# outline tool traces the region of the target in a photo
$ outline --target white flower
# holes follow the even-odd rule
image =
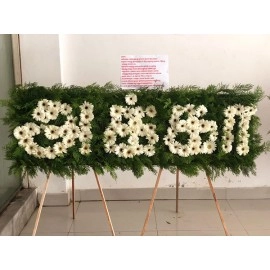
[[[186,157],[188,157],[190,154],[190,150],[188,146],[189,145],[181,145],[181,146],[178,150],[177,152],[179,156]]]
[[[80,121],[79,124],[79,125],[82,131],[83,130],[87,130],[91,129],[91,123],[90,122],[86,122],[84,123]]]
[[[176,125],[175,130],[178,132],[186,132],[187,128],[187,125],[186,120],[180,120]]]
[[[90,144],[86,143],[82,143],[82,145],[80,149],[79,150],[82,155],[87,155],[91,153]]]
[[[196,112],[194,108],[195,108],[195,105],[193,104],[187,104],[185,107],[185,111],[187,112],[189,116],[192,116],[196,114]]]
[[[233,118],[235,116],[236,110],[234,106],[228,106],[224,111],[224,115],[228,118]]]
[[[139,137],[135,134],[131,134],[133,135],[129,136],[128,141],[129,144],[131,145],[135,145],[139,144]]]
[[[209,136],[209,140],[212,141],[216,141],[218,136],[218,132],[211,132],[211,134]]]
[[[127,145],[123,143],[118,144],[120,145],[116,145],[115,150],[115,154],[119,156],[119,157],[123,157],[124,149],[126,149]]]
[[[234,135],[231,133],[226,133],[226,134],[222,136],[222,139],[225,141],[229,142],[233,142],[234,140]]]
[[[106,143],[114,144],[116,141],[116,137],[115,133],[111,132],[106,132],[105,134],[104,132],[104,137],[103,141]]]
[[[74,139],[78,138],[81,132],[79,127],[77,125],[73,124],[72,123],[69,127],[69,131],[70,137],[71,135]]]
[[[59,133],[59,127],[54,125],[48,125],[50,126],[46,126],[44,130],[45,134],[46,137],[51,140],[58,139],[60,134]]]
[[[127,96],[126,94],[125,100],[128,105],[135,105],[135,104],[137,101],[137,96],[134,94],[128,94]]]
[[[79,134],[79,141],[82,142],[88,141],[92,139],[93,135],[92,137],[92,132],[89,130],[82,130]]]
[[[242,120],[244,121],[240,121],[239,126],[241,128],[245,130],[248,130],[249,128],[249,121],[247,120]]]
[[[145,125],[141,125],[139,128],[138,133],[139,136],[144,137],[149,133],[146,131],[149,131],[149,129],[145,128]]]
[[[119,137],[124,137],[128,135],[130,132],[129,126],[126,124],[122,124],[121,126],[117,127],[116,132],[117,130],[117,133],[121,136]]]
[[[135,118],[130,118],[130,121],[129,119],[128,124],[131,130],[135,132],[139,131],[140,128],[143,124],[141,118],[137,117],[133,117]]]
[[[201,151],[200,144],[198,143],[195,143],[188,145],[189,146],[190,154],[191,155],[196,155],[200,153]]]
[[[155,117],[157,112],[156,111],[155,106],[151,105],[152,106],[148,106],[145,111],[147,116],[151,117],[151,118]]]
[[[208,141],[204,142],[201,148],[201,152],[205,154],[211,154],[215,151],[216,147],[216,143],[212,141]]]
[[[39,158],[43,158],[47,157],[45,155],[45,148],[43,147],[38,146],[35,150],[34,148],[33,154],[35,157]]]
[[[237,104],[234,106],[236,110],[236,114],[239,115],[243,113],[244,113],[245,109],[245,107],[244,106],[240,104]]]
[[[38,147],[38,144],[34,142],[32,143],[31,143],[28,144],[24,147],[26,152],[30,155],[35,155],[33,154],[37,151]]]
[[[104,148],[106,153],[114,153],[115,151],[116,145],[115,147],[114,143],[113,143],[108,142],[104,144]]]
[[[201,133],[205,133],[209,131],[210,131],[210,125],[209,121],[202,119],[200,121],[199,119],[200,131]]]
[[[156,128],[156,125],[152,124],[145,124],[144,127],[146,133],[153,132],[155,132]]]
[[[174,154],[177,154],[177,152],[179,148],[180,147],[178,147],[174,144],[170,144],[169,147],[170,152]]]
[[[198,144],[200,147],[201,141],[201,137],[199,136],[190,136],[189,140],[188,141],[189,144],[193,145],[194,144]]]
[[[231,152],[232,148],[232,146],[231,142],[227,142],[223,144],[222,143],[222,148],[225,153],[227,153]]]
[[[135,148],[132,146],[128,146],[130,147],[125,148],[123,152],[123,157],[127,158],[131,158],[134,157],[135,153]]]
[[[32,117],[37,121],[44,122],[42,123],[47,123],[49,121],[46,117],[45,111],[42,108],[38,107],[36,108],[35,108],[32,114]]]
[[[43,99],[39,101],[38,102],[37,106],[42,110],[45,112],[47,109],[49,105],[49,100],[47,99]]]
[[[159,137],[157,134],[153,133],[154,134],[147,134],[147,136],[146,136],[149,142],[149,144],[155,144],[157,141],[158,143]]]
[[[249,151],[249,147],[248,146],[243,144],[239,144],[236,148],[236,150],[239,155],[243,155],[243,156],[247,155]]]
[[[32,137],[27,137],[20,139],[18,143],[18,144],[24,148],[28,145],[31,144],[35,143],[34,142]]]
[[[57,156],[61,155],[65,153],[67,153],[67,149],[66,145],[62,142],[58,142],[54,144],[53,147],[54,151]]]
[[[199,136],[200,131],[199,128],[195,127],[193,127],[187,126],[186,132],[192,136]]]
[[[119,126],[120,128],[122,124],[121,120],[117,119],[112,119],[110,124],[110,128],[111,126],[115,131]]]
[[[163,139],[165,144],[165,145],[169,145],[173,143],[174,141],[175,135],[167,135],[169,134],[165,135]]]
[[[122,114],[124,111],[123,107],[121,106],[116,105],[112,105],[110,108],[110,115],[112,118],[121,120],[122,116]]]
[[[128,119],[134,116],[134,108],[125,107],[124,109],[123,107],[123,114],[126,119]]]
[[[155,153],[155,149],[153,145],[147,145],[145,146],[144,147],[144,151],[145,155],[150,157],[154,155]]]
[[[89,113],[92,112],[94,107],[93,104],[92,104],[88,102],[84,101],[85,102],[81,105],[80,106],[81,112],[85,113]]]
[[[34,137],[32,136],[40,134],[40,127],[34,123],[31,122],[29,123],[24,124],[24,126],[27,130],[27,133],[30,135],[28,136]]]
[[[71,125],[76,123],[77,119],[78,118],[71,115],[68,115],[67,118],[67,122],[66,120],[65,125]]]
[[[179,122],[179,117],[172,115],[169,121],[169,122],[172,127],[176,127],[176,126]]]
[[[59,113],[61,109],[61,102],[57,101],[55,101],[52,103],[52,107],[56,109],[58,112]]]
[[[224,120],[224,124],[228,129],[233,130],[234,125],[235,123],[235,119],[233,118],[228,118]]]
[[[168,129],[167,127],[167,134],[173,136],[175,136],[176,132],[176,130],[169,127]]]
[[[138,145],[134,145],[135,151],[135,155],[140,155],[144,153],[144,149],[143,145],[139,144]]]
[[[190,128],[199,129],[199,123],[200,123],[198,118],[193,116],[194,117],[189,117],[186,121],[187,126]]]
[[[145,116],[144,109],[143,111],[142,107],[139,106],[139,107],[134,108],[134,116],[137,117],[142,118]]]
[[[72,107],[66,103],[63,103],[61,106],[60,110],[61,114],[66,115],[67,115],[71,114],[72,110]]]
[[[180,117],[185,111],[185,107],[179,106],[181,105],[175,105],[177,106],[173,106],[172,112],[176,117]]]
[[[246,107],[245,108],[245,115],[250,116],[254,115],[257,111],[257,108],[256,107],[252,107],[248,106]]]
[[[67,136],[63,138],[63,143],[67,149],[68,148],[69,148],[75,145],[75,141],[73,137]]]
[[[52,107],[48,109],[45,113],[47,119],[49,120],[53,120],[57,119],[59,113],[58,110],[53,107]]]
[[[204,105],[201,105],[197,107],[196,112],[197,113],[195,113],[197,117],[201,117],[206,114],[208,110],[207,109]]]
[[[70,135],[70,129],[68,124],[64,124],[66,125],[62,125],[61,128],[60,126],[58,131],[59,137],[64,137]],[[46,130],[46,127],[45,128]]]
[[[13,132],[13,134],[15,137],[15,138],[19,140],[25,138],[29,136],[28,133],[28,129],[24,126],[19,126],[15,128]]]
[[[49,146],[50,147],[45,148],[44,153],[46,158],[50,159],[54,159],[56,158],[56,154],[54,150],[54,148],[53,148]]]
[[[92,112],[83,112],[81,113],[80,114],[80,121],[84,123],[87,123],[93,120],[94,118],[94,116]]]

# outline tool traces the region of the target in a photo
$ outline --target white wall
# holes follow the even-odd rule
[[[169,59],[169,80],[170,86],[185,85],[197,85],[203,87],[208,85],[221,83],[233,85],[239,83],[248,83],[261,86],[266,94],[270,95],[270,35],[58,35],[21,35],[21,43],[23,79],[26,83],[35,81],[46,86],[61,82],[66,85],[75,84],[83,86],[96,82],[102,85],[109,81],[120,85],[120,56],[127,54],[167,54]],[[257,176],[246,177],[242,176],[235,176],[228,173],[216,181],[215,186],[220,187],[253,187],[270,186],[268,179],[269,154],[262,154],[257,160]],[[100,178],[103,187],[117,188],[132,187],[153,187],[156,178],[152,173],[146,172],[142,178],[137,179],[129,172],[119,172],[117,181],[113,180],[107,175]],[[265,140],[270,139],[267,133],[270,128],[270,120],[269,116],[270,101],[266,98],[260,102],[257,115],[261,118],[262,125],[260,131]],[[200,173],[199,177],[189,178],[182,176],[179,181],[187,187],[202,187],[207,186],[207,181],[204,175]],[[96,184],[92,173],[86,176],[76,177],[76,188],[96,188]],[[175,185],[175,177],[168,172],[165,172],[160,183],[161,187]]]

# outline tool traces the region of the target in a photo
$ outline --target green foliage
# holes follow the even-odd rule
[[[31,176],[36,175],[38,171],[64,176],[71,176],[73,170],[78,175],[85,174],[91,169],[95,170],[99,175],[109,171],[113,178],[117,177],[115,170],[131,170],[136,177],[141,177],[146,169],[156,172],[155,167],[162,167],[174,173],[177,167],[186,176],[195,176],[202,170],[214,178],[229,171],[237,175],[241,173],[247,175],[256,173],[255,160],[263,151],[269,150],[269,144],[262,143],[261,135],[257,133],[261,122],[257,116],[253,116],[249,129],[250,139],[249,143],[250,151],[246,156],[239,156],[234,147],[231,153],[226,154],[221,151],[221,140],[224,117],[223,112],[226,107],[236,104],[241,104],[247,106],[256,106],[263,97],[263,90],[258,87],[252,92],[253,86],[249,84],[245,85],[236,85],[230,89],[228,85],[210,85],[204,89],[194,86],[183,86],[175,87],[165,90],[159,88],[151,90],[143,89],[128,91],[110,83],[103,85],[93,84],[85,87],[75,86],[68,87],[58,84],[51,87],[40,86],[35,83],[15,87],[11,89],[9,99],[1,101],[1,105],[8,107],[3,122],[10,127],[10,141],[5,148],[7,159],[14,161],[10,168],[10,173],[20,175],[27,173]],[[39,100],[44,98],[69,104],[73,107],[72,115],[79,117],[79,106],[85,101],[91,102],[94,106],[94,119],[92,123],[92,129],[93,137],[91,141],[91,147],[92,153],[87,156],[80,155],[78,144],[69,149],[67,154],[52,160],[46,159],[39,159],[29,155],[19,145],[12,131],[18,126],[23,125],[27,122],[33,122],[39,125],[41,124],[32,118],[32,113]],[[143,155],[125,159],[105,152],[103,145],[103,134],[110,122],[110,107],[115,104],[125,106],[125,96],[129,93],[135,93],[138,98],[137,105],[145,108],[150,105],[155,105],[157,115],[153,118],[145,117],[144,122],[155,124],[159,140],[155,147],[156,151],[154,156],[150,157]],[[184,158],[171,153],[162,140],[166,134],[173,106],[186,104],[205,105],[209,111],[202,119],[217,121],[219,135],[217,141],[217,148],[213,154],[200,154]],[[65,120],[60,117],[49,124],[59,125]],[[39,143],[53,144],[55,142],[40,138]]]

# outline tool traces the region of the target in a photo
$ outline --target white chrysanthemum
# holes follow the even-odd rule
[[[117,127],[116,132],[117,130],[117,133],[121,136],[119,137],[124,137],[128,135],[130,133],[130,129],[128,125],[126,124],[122,124],[121,126]]]
[[[156,125],[152,124],[145,124],[144,127],[146,133],[150,133],[148,132],[152,133],[150,132],[155,132],[156,128]]]
[[[81,142],[85,142],[91,140],[93,136],[92,137],[92,132],[89,130],[84,130],[80,132],[79,137],[79,141]]]
[[[80,114],[80,121],[84,123],[87,123],[93,120],[94,118],[94,116],[92,112],[83,112],[81,113]]]
[[[166,146],[167,145],[173,144],[175,136],[176,135],[167,135],[169,134],[165,135],[163,139]]]
[[[240,104],[237,104],[234,106],[236,110],[236,114],[239,115],[241,115],[243,112],[244,114],[245,108],[246,107]]]
[[[216,143],[212,141],[208,141],[204,142],[201,148],[201,152],[205,154],[211,154],[215,151],[216,147]]]
[[[192,144],[188,144],[190,151],[190,155],[198,155],[201,151],[200,144],[198,143],[194,143]]]
[[[38,148],[38,144],[34,142],[32,143],[30,143],[24,147],[26,152],[30,155],[34,155],[35,151],[36,152]]]
[[[242,137],[240,138],[239,139],[239,143],[241,144],[248,145],[249,139],[250,138]]]
[[[150,157],[154,155],[155,153],[155,147],[152,145],[147,145],[145,146],[144,147],[144,152],[146,156]]]
[[[199,136],[200,131],[199,128],[195,127],[191,127],[187,126],[186,132],[189,134],[191,135],[189,136]]]
[[[93,104],[92,104],[88,102],[84,101],[85,102],[81,105],[80,106],[81,112],[85,113],[89,113],[92,112],[94,107]]]
[[[116,129],[122,125],[122,124],[121,120],[117,119],[112,119],[110,125],[112,128],[116,130]]]
[[[181,145],[181,148],[178,149],[177,154],[180,156],[184,157],[188,157],[190,154],[190,150],[188,146],[189,145]]]
[[[27,137],[20,139],[18,143],[18,144],[24,148],[28,145],[31,144],[35,143],[34,142],[32,137]]]
[[[144,111],[141,106],[137,106],[139,107],[134,108],[134,116],[136,117],[143,118],[145,115]]]
[[[67,149],[66,145],[62,142],[58,142],[54,144],[53,147],[54,151],[57,156],[59,156],[65,153],[67,153]]]
[[[68,115],[67,118],[66,122],[65,120],[65,125],[69,126],[68,125],[76,124],[77,119],[78,118],[71,115]]]
[[[50,147],[45,148],[44,153],[45,157],[49,159],[54,159],[56,158],[56,154],[54,150],[54,148],[53,148],[49,146]]]
[[[211,134],[209,136],[209,140],[212,141],[216,141],[218,136],[218,132],[211,132]]]
[[[124,111],[123,107],[121,106],[116,105],[112,105],[110,108],[110,115],[112,118],[121,120],[122,116],[122,114]]]
[[[169,127],[168,129],[167,127],[167,134],[173,136],[175,136],[176,132],[176,130]]]
[[[205,133],[209,131],[210,131],[210,125],[209,121],[202,119],[200,121],[199,119],[200,131],[201,133]]]
[[[179,117],[172,115],[169,121],[170,124],[174,129],[176,126],[179,122]]]
[[[147,134],[147,137],[146,137],[150,145],[151,144],[155,144],[157,141],[158,143],[159,137],[157,134],[153,133],[154,134]]]
[[[172,112],[176,117],[180,117],[185,111],[185,107],[179,106],[181,105],[175,105],[177,106],[173,106]]]
[[[249,125],[250,121],[246,120],[242,120],[244,121],[240,121],[239,126],[241,129],[248,130],[249,129]]]
[[[82,123],[84,122],[79,122],[79,127],[80,125],[81,130],[88,130],[92,128],[90,127],[92,127],[90,122]]]
[[[71,135],[74,139],[78,138],[81,132],[80,128],[77,126],[77,125],[73,124],[69,126],[69,134],[71,134]]]
[[[145,111],[147,116],[151,117],[151,118],[155,117],[157,112],[156,111],[155,106],[151,105],[147,107]]]
[[[128,124],[131,130],[135,132],[137,132],[138,130],[138,133],[140,128],[143,124],[141,118],[137,117],[136,117],[129,119]]]
[[[21,139],[26,138],[24,137],[29,137],[28,130],[25,126],[19,126],[15,128],[13,132],[14,135],[16,139],[20,140]]]
[[[49,101],[48,99],[43,99],[39,101],[38,102],[37,106],[42,110],[45,112],[46,111],[48,107]]]
[[[210,130],[213,131],[217,131],[218,127],[216,122],[214,121],[208,121],[210,125]]]
[[[48,122],[48,118],[47,120],[45,112],[42,108],[38,107],[36,108],[35,108],[32,114],[32,116],[35,120],[41,122],[46,123]]]
[[[227,142],[223,144],[222,143],[222,148],[225,153],[228,153],[232,151],[232,146],[231,142]]]
[[[44,130],[45,136],[49,139],[51,140],[58,139],[60,135],[59,132],[59,127],[54,125],[48,125],[50,126],[46,126]]]
[[[63,103],[61,106],[60,110],[61,114],[66,115],[67,115],[71,114],[72,110],[72,107],[66,103]]]
[[[228,129],[232,130],[234,126],[235,122],[235,119],[233,118],[228,118],[224,120],[224,124]]]
[[[231,133],[227,133],[223,135],[222,138],[225,142],[233,142],[234,140],[234,135]]]
[[[204,105],[199,105],[201,106],[198,106],[196,110],[196,114],[194,114],[198,117],[201,117],[206,114],[208,110],[207,109]]]
[[[135,155],[140,155],[144,153],[144,149],[143,145],[139,144],[138,145],[134,145],[135,153]]]
[[[175,128],[177,132],[186,132],[187,128],[187,125],[186,120],[180,120],[177,124]]]
[[[116,141],[116,137],[115,133],[111,132],[112,133],[106,132],[108,133],[104,134],[104,139],[102,140],[106,143],[114,144]]]
[[[91,153],[90,144],[86,143],[82,143],[81,149],[80,147],[79,150],[82,155],[87,155]]]
[[[38,146],[33,152],[33,156],[34,156],[41,159],[41,158],[45,158],[46,157],[45,154],[45,148],[40,146]]]
[[[190,136],[189,140],[188,141],[189,144],[193,145],[194,144],[198,144],[200,147],[201,141],[201,137],[199,136]]]
[[[114,153],[115,151],[115,149],[116,147],[114,143],[107,142],[109,143],[105,143],[104,145],[104,149],[106,153]]]
[[[125,100],[128,105],[135,105],[135,104],[137,101],[137,96],[134,94],[128,94],[127,96],[126,94]]]
[[[190,127],[199,128],[199,124],[200,122],[198,118],[194,116],[189,117],[186,121],[187,125]]]
[[[228,118],[233,118],[235,116],[236,112],[236,108],[233,106],[228,106],[224,111],[224,115]]]
[[[52,105],[52,107],[56,109],[58,112],[58,114],[61,110],[61,104],[62,106],[61,102],[57,101],[54,101]]]
[[[60,126],[58,131],[59,135],[59,137],[63,137],[72,135],[71,134],[70,129],[69,127],[71,127],[67,124]],[[46,130],[46,127],[45,128]]]
[[[139,137],[135,134],[131,134],[133,135],[130,135],[128,139],[128,143],[131,145],[135,145],[139,144]]]
[[[25,125],[23,126],[27,128],[27,133],[30,134],[28,135],[32,137],[32,136],[40,134],[40,127],[34,123],[30,122],[30,123],[23,124]]]
[[[142,137],[145,137],[148,133],[149,132],[146,132],[150,130],[146,128],[145,125],[141,125],[138,131],[138,135]]]
[[[57,118],[59,113],[58,110],[53,107],[52,107],[48,109],[45,114],[47,119],[52,120],[58,119]]]
[[[249,147],[248,146],[243,144],[239,144],[236,148],[236,150],[239,155],[243,155],[243,156],[247,155],[249,151]]]
[[[187,112],[189,116],[192,116],[196,114],[196,112],[194,108],[195,108],[195,105],[193,104],[187,104],[185,107],[185,111]]]
[[[257,108],[255,107],[254,107],[249,106],[245,107],[245,115],[250,116],[254,115],[257,111]]]
[[[124,109],[123,107],[123,114],[126,119],[128,119],[132,117],[134,117],[134,108],[125,107]]]
[[[239,136],[242,138],[249,138],[250,136],[250,135],[247,130],[243,130],[245,129],[241,130],[239,133]]]
[[[135,151],[136,151],[134,147],[132,146],[128,146],[128,147],[124,149],[123,153],[123,157],[127,158],[131,158],[135,156]]]
[[[124,149],[128,148],[127,147],[127,145],[123,143],[118,144],[120,145],[116,145],[115,150],[115,154],[120,157],[123,157]]]
[[[176,154],[177,154],[177,152],[179,148],[174,145],[176,144],[171,144],[168,146],[171,153]]]
[[[69,136],[67,136],[63,138],[63,143],[67,149],[68,148],[69,148],[75,145],[75,141],[73,137]]]

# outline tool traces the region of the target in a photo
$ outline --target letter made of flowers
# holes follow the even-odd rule
[[[232,106],[228,106],[224,111],[225,118],[224,123],[222,141],[222,148],[225,153],[228,153],[232,151],[232,143],[234,142],[235,138],[233,134],[233,130],[236,123],[235,117],[237,116],[240,118],[239,123],[239,131],[236,136],[238,136],[236,150],[238,154],[243,156],[247,155],[249,151],[249,147],[248,143],[250,135],[248,133],[249,125],[251,118],[256,112],[257,108],[249,106],[244,106],[240,104],[237,104]]]
[[[104,148],[107,153],[113,153],[120,157],[127,158],[132,158],[132,157],[144,154],[150,157],[155,154],[155,150],[154,146],[159,139],[159,136],[155,132],[156,125],[150,124],[144,124],[142,120],[146,115],[152,118],[156,116],[156,110],[154,106],[149,106],[144,110],[141,106],[131,107],[125,107],[116,105],[112,105],[110,109],[111,123],[106,129],[104,133]],[[128,94],[125,98],[126,103],[129,105],[135,105],[137,101],[137,96],[134,94]],[[148,143],[144,145],[140,143],[140,137],[144,137]],[[123,141],[119,143],[116,142],[119,137]]]
[[[210,154],[214,152],[216,148],[217,130],[217,125],[215,121],[211,121],[202,119],[198,119],[207,113],[207,108],[203,105],[198,106],[196,109],[194,104],[188,104],[184,106],[177,105],[173,107],[171,117],[169,121],[170,126],[167,130],[167,135],[163,138],[164,142],[169,148],[170,152],[174,154],[177,154],[182,157],[187,157],[191,155],[196,155],[201,153],[206,154]],[[177,140],[177,135],[181,135],[179,134],[184,133],[188,134],[188,141],[184,144],[178,141]],[[200,135],[200,134],[204,133],[208,133],[207,140],[203,141]],[[188,118],[185,119],[180,119],[185,112]]]
[[[91,122],[94,118],[93,111],[93,106],[91,103],[85,102],[80,106],[80,117],[79,126],[76,125],[77,117],[72,116],[72,110],[71,106],[65,103],[62,104],[58,101],[54,101],[45,99],[41,99],[38,103],[32,114],[33,119],[42,123],[40,126],[32,122],[27,123],[22,126],[15,127],[13,134],[18,141],[19,145],[24,148],[27,153],[38,158],[44,158],[53,159],[66,153],[69,148],[75,145],[75,140],[78,139],[81,143],[81,147],[79,150],[81,154],[86,155],[91,152],[90,146],[90,142],[92,138],[91,127]],[[49,140],[58,140],[51,146],[44,147],[37,144],[34,139],[35,136],[41,133],[42,131]],[[59,114],[66,115],[66,122],[62,126],[50,125],[43,125],[48,123],[52,120],[56,120]]]

